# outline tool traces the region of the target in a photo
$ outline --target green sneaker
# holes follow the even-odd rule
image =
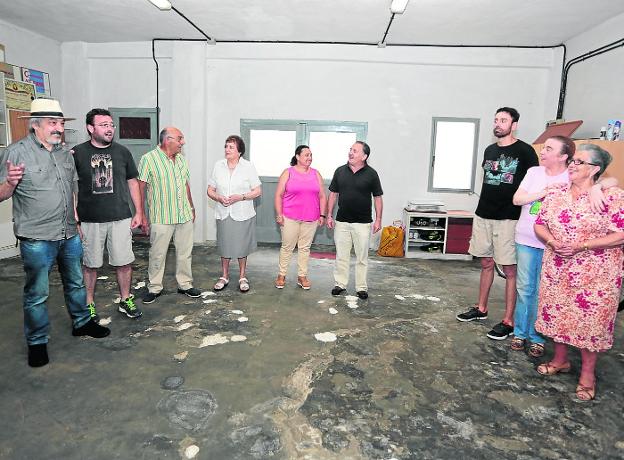
[[[97,324],[98,322],[99,324],[100,318],[96,311],[96,307],[94,302],[93,302],[87,305],[87,307],[90,315],[90,319],[96,322]]]
[[[130,295],[126,300],[122,300],[119,304],[118,311],[126,315],[127,317],[135,319],[141,317],[143,312],[139,309],[134,302],[134,296]]]

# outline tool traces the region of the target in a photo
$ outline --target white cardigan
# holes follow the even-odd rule
[[[254,188],[262,184],[253,164],[241,157],[237,165],[231,175],[225,158],[217,162],[214,167],[212,175],[208,181],[208,185],[216,189],[218,195],[229,196],[236,194],[248,193]],[[225,219],[229,216],[236,221],[242,221],[247,220],[256,215],[253,200],[243,200],[226,207],[219,202],[215,202],[215,215],[216,219],[221,220]]]

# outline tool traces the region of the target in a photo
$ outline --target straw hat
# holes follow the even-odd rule
[[[63,115],[59,101],[53,99],[43,98],[37,98],[32,100],[31,105],[30,115],[17,117],[20,118],[60,118],[66,120],[75,120],[75,118],[70,118]]]

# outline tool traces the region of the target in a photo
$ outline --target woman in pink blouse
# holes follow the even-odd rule
[[[298,246],[298,286],[305,290],[310,289],[311,284],[308,278],[308,264],[310,249],[317,227],[324,224],[327,204],[323,180],[319,172],[311,167],[312,159],[312,153],[307,145],[301,145],[296,148],[295,153],[291,160],[291,167],[284,170],[279,179],[275,196],[275,203],[276,221],[281,228],[282,242],[279,259],[279,271],[275,284],[276,288],[281,289],[285,286],[286,275],[294,247]]]

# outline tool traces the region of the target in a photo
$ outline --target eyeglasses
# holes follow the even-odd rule
[[[578,159],[574,159],[570,160],[570,163],[578,166],[579,165],[585,165],[600,166],[597,164],[593,163]]]
[[[116,127],[116,125],[111,123],[99,123],[101,124],[96,124],[95,126],[106,129],[110,128],[115,129]]]

